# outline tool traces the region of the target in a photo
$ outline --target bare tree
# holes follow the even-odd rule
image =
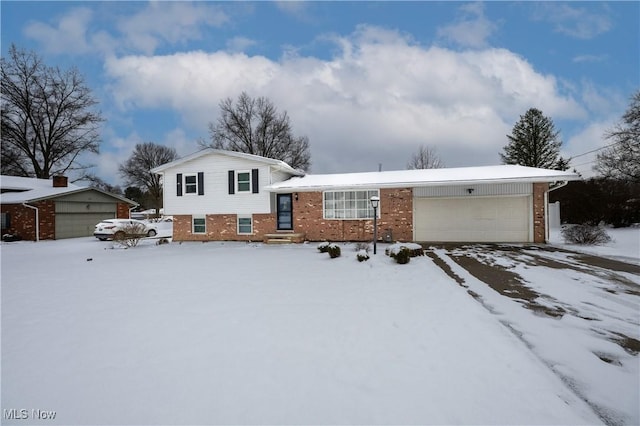
[[[440,168],[444,167],[444,163],[442,162],[434,148],[423,145],[421,145],[416,153],[412,155],[410,160],[407,164],[407,169],[429,169]]]
[[[511,135],[507,135],[509,142],[504,148],[504,152],[500,156],[504,164],[518,164],[524,166],[563,170],[568,169],[568,161],[559,155],[562,142],[552,120],[543,115],[542,111],[532,107],[525,113],[515,125]]]
[[[162,183],[159,175],[152,173],[151,169],[174,160],[178,157],[174,148],[167,147],[149,142],[141,144],[137,144],[134,149],[133,153],[125,163],[119,166],[120,175],[125,179],[126,184],[146,189],[152,201],[157,214],[162,206]]]
[[[612,141],[612,145],[597,156],[597,162],[594,169],[604,177],[640,182],[640,91],[638,91],[632,96],[630,104],[621,121],[611,130],[605,134],[605,138]]]
[[[274,105],[269,99],[262,97],[255,99],[243,92],[234,104],[230,97],[219,103],[221,114],[216,125],[210,122],[209,127],[211,138],[211,144],[203,145],[215,148],[247,153],[284,161],[295,169],[308,170],[310,166],[310,153],[308,136],[295,137],[292,133],[289,117],[286,112],[279,113]]]
[[[56,174],[66,174],[71,171],[84,172],[89,166],[80,164],[77,157],[86,152],[98,153],[100,140],[98,133],[99,124],[103,121],[99,112],[92,111],[97,102],[77,69],[61,70],[57,67],[48,67],[36,53],[23,50],[11,45],[7,58],[1,58],[1,146],[2,170],[4,174],[42,178],[46,179]]]

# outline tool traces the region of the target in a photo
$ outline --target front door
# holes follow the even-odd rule
[[[277,194],[277,230],[293,230],[292,211],[292,194]]]

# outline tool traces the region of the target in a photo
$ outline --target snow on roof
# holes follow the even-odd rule
[[[575,173],[514,165],[498,165],[493,166],[409,170],[353,173],[308,175],[301,177],[292,177],[291,179],[270,185],[265,189],[276,192],[320,190],[342,188],[356,188],[373,187],[377,188],[392,187],[409,187],[436,186],[489,183],[530,182],[548,182],[580,180],[580,176]]]
[[[173,161],[151,169],[151,172],[156,173],[161,173],[168,169],[201,157],[207,155],[222,155],[246,159],[271,165],[275,166],[279,169],[297,176],[302,176],[304,173],[291,167],[290,165],[280,160],[268,158],[257,155],[225,150],[209,148],[204,149]]]
[[[0,203],[5,204],[15,204],[35,201],[88,190],[94,190],[118,199],[133,205],[138,204],[133,201],[123,197],[103,191],[99,189],[86,186],[80,186],[70,183],[65,187],[53,187],[53,181],[49,179],[43,179],[2,175],[0,178],[0,189],[7,192],[0,193]]]

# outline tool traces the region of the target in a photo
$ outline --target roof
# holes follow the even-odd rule
[[[576,173],[514,165],[489,166],[453,168],[389,171],[357,173],[308,175],[301,177],[294,177],[288,180],[270,185],[265,189],[275,192],[306,191],[336,189],[383,188],[437,186],[521,182],[550,182],[580,180],[580,176]]]
[[[287,172],[295,176],[303,176],[304,172],[295,169],[283,161],[264,157],[257,155],[225,150],[209,148],[206,148],[202,150],[191,154],[176,160],[151,169],[151,172],[159,174],[169,169],[204,156],[211,155],[221,155],[245,159],[266,164],[273,166],[277,169]]]
[[[18,204],[38,201],[90,190],[93,190],[112,197],[131,205],[137,205],[136,202],[121,196],[107,192],[97,188],[85,186],[80,186],[70,183],[65,187],[54,187],[51,179],[43,179],[2,175],[0,177],[0,187],[3,191],[10,190],[16,192],[5,192],[0,195],[0,204]]]

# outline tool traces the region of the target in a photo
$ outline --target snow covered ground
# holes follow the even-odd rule
[[[315,244],[276,246],[248,243],[192,243],[156,245],[150,240],[127,250],[91,238],[0,244],[2,269],[2,394],[3,424],[518,424],[601,424],[601,419],[585,401],[585,394],[602,399],[602,390],[568,384],[557,371],[571,368],[593,344],[609,355],[614,349],[597,340],[577,341],[571,353],[561,354],[551,348],[540,348],[514,333],[514,328],[530,336],[545,328],[499,297],[494,300],[502,315],[487,309],[426,257],[416,258],[406,265],[398,265],[384,255],[384,244],[369,261],[358,263],[354,245],[342,245],[342,258],[332,259],[316,250]],[[629,395],[639,359],[615,352],[622,371],[613,378],[608,370],[598,369],[605,391],[619,377],[620,388],[609,399],[621,398],[617,411],[628,414]],[[638,312],[637,297],[625,307],[614,303],[598,312],[626,318]],[[557,321],[550,325],[572,333],[578,326]],[[38,410],[55,411],[55,419],[37,420]],[[7,419],[7,414],[26,414],[29,420]],[[548,282],[558,278],[557,272],[549,272]]]

